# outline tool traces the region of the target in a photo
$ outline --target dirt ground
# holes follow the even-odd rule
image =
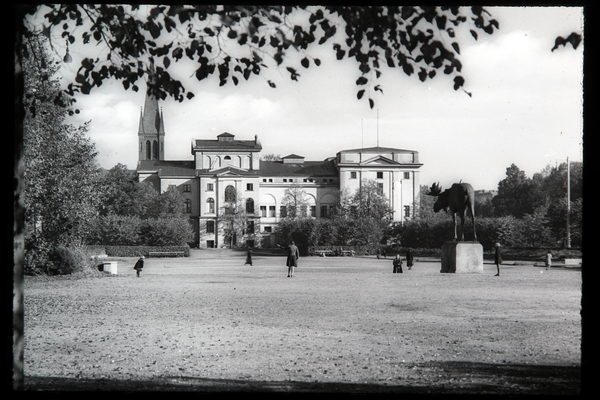
[[[166,259],[147,259],[140,278],[135,277],[134,258],[119,258],[117,275],[85,279],[25,277],[25,319],[24,382],[26,390],[165,390],[215,392],[227,391],[296,392],[396,393],[579,394],[581,381],[581,268],[559,267],[548,271],[532,264],[504,265],[500,277],[494,277],[496,265],[485,263],[483,274],[440,274],[440,263],[418,259],[411,271],[393,275],[391,259],[377,260],[373,257],[302,257],[294,278],[288,278],[284,257],[253,256],[254,266],[244,266],[245,254],[219,250],[193,251],[190,258]]]

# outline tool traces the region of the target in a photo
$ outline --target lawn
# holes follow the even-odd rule
[[[440,274],[440,260],[418,259],[411,271],[393,275],[392,261],[370,257],[301,257],[295,278],[288,278],[284,257],[254,256],[253,266],[244,266],[245,254],[223,250],[193,251],[190,258],[147,259],[140,278],[135,277],[134,258],[119,258],[119,275],[81,279],[30,277],[25,278],[25,390],[150,390],[338,392],[359,393],[389,392],[418,393],[579,394],[581,378],[581,269],[572,267],[542,268],[530,264],[504,265],[500,277],[495,277],[496,267],[486,261],[483,274]]]

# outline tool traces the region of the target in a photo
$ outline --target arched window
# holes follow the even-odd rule
[[[153,159],[158,159],[158,143],[155,139],[155,141],[153,141],[152,147]]]
[[[215,203],[213,198],[208,198],[206,201],[206,212],[209,213],[215,213]]]
[[[246,212],[249,213],[253,214],[254,212],[254,201],[252,198],[248,198],[246,201]]]
[[[186,199],[185,202],[185,211],[186,213],[190,213],[192,212],[191,208],[191,203],[192,203],[190,199]]]
[[[151,143],[148,139],[148,141],[146,141],[146,159],[149,160],[151,159]]]
[[[237,198],[237,194],[235,189],[232,185],[228,185],[225,189],[225,202],[234,203],[235,203]]]
[[[224,160],[223,165],[225,166],[232,165],[232,161],[231,157],[227,155],[228,156],[225,156],[223,160]]]

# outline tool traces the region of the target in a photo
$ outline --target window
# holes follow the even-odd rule
[[[265,178],[263,178],[263,182],[265,182],[266,184],[267,180],[266,178]]]
[[[248,198],[246,201],[246,212],[252,214],[254,213],[254,201],[252,198]]]
[[[253,191],[253,183],[247,183],[246,186],[246,190],[249,191]]]
[[[410,217],[410,206],[404,206],[404,216],[406,217]]]
[[[310,208],[310,216],[315,217],[316,217],[316,207],[315,205],[311,205]]]
[[[192,209],[192,203],[190,199],[186,199],[185,202],[185,211],[186,213],[190,213],[192,212],[191,207]]]
[[[327,218],[328,216],[328,209],[327,205],[322,205],[321,208],[321,218]]]
[[[276,206],[269,206],[269,217],[274,217],[272,218],[276,217]]]
[[[206,201],[206,212],[209,213],[215,213],[215,203],[213,198],[208,198]]]
[[[381,194],[383,193],[383,183],[377,183],[378,192]]]
[[[350,179],[356,179],[357,177],[357,172],[355,171],[351,171],[350,174]]]
[[[184,184],[183,187],[183,191],[186,192],[191,192],[191,185],[189,184]]]
[[[272,181],[273,183],[273,179],[269,179],[270,184]]]
[[[214,240],[207,240],[206,243],[206,247],[209,248],[214,248]]]
[[[246,233],[249,234],[254,234],[254,221],[248,221],[247,224],[246,229]]]
[[[404,179],[410,179],[410,173],[408,172],[404,172]]]
[[[307,179],[303,179],[303,182],[307,182],[308,180]]]
[[[294,182],[294,179],[289,179],[290,182]]]
[[[215,221],[211,220],[207,220],[209,221],[206,221],[206,233],[214,233],[215,231]]]
[[[329,182],[332,183],[334,182],[334,179],[329,179]]]
[[[377,172],[377,179],[383,179],[383,172]]]
[[[286,206],[280,206],[280,218],[286,218],[287,216],[287,210]]]
[[[236,202],[237,194],[235,189],[232,185],[228,185],[225,189],[225,202],[231,203],[235,203]]]
[[[264,228],[264,232],[267,233],[271,233],[272,231],[272,227],[270,226],[265,226]]]
[[[214,189],[214,184],[212,183],[207,183],[207,189],[205,190],[209,191],[213,191]]]
[[[260,206],[260,211],[261,217],[266,217],[267,215],[267,211],[265,210],[267,210],[266,206]]]
[[[287,182],[287,179],[285,178],[284,177],[283,182]]]
[[[157,141],[153,141],[152,148],[152,158],[154,159],[158,159],[158,143]]]

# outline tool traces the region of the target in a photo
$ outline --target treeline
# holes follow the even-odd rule
[[[489,249],[496,241],[511,247],[560,247],[566,245],[568,238],[572,247],[582,247],[583,186],[583,170],[581,162],[571,162],[567,173],[567,162],[552,166],[548,166],[530,178],[514,164],[506,169],[506,178],[499,182],[497,195],[486,193],[476,196],[475,210],[477,237],[484,247]],[[418,218],[406,222],[403,226],[398,224],[391,226],[386,235],[386,240],[393,243],[399,243],[403,246],[428,248],[441,246],[443,242],[454,235],[451,216],[443,212],[433,213],[434,198],[425,194],[427,187],[421,186],[421,205]],[[465,224],[466,240],[472,237],[470,217]],[[570,211],[567,202],[567,174],[570,184]],[[567,215],[569,211],[569,235],[567,235]]]

